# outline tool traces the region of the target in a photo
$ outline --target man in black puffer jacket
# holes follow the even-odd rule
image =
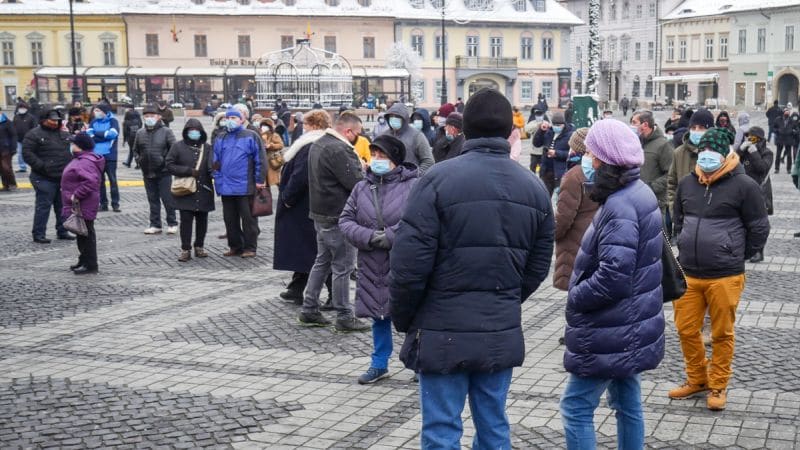
[[[507,139],[512,127],[512,111],[509,101],[497,91],[484,89],[470,97],[465,109],[463,123],[466,140],[461,156],[435,165],[422,177],[412,191],[391,252],[391,317],[397,329],[407,334],[400,357],[408,368],[419,372],[422,415],[422,447],[458,448],[461,436],[460,419],[465,397],[469,394],[476,431],[474,448],[510,448],[509,425],[504,409],[513,367],[521,365],[524,359],[524,341],[521,323],[521,305],[539,286],[548,274],[553,248],[554,220],[547,189],[535,175],[512,160]]]
[[[46,231],[50,207],[54,210],[56,217],[56,229],[58,239],[75,240],[63,226],[61,193],[60,188],[60,183],[63,171],[72,158],[70,152],[69,133],[60,130],[64,118],[59,110],[48,107],[42,114],[39,126],[26,133],[22,145],[23,158],[31,168],[30,180],[36,192],[36,203],[32,233],[34,242],[46,244],[51,242],[46,237]]]
[[[142,172],[149,205],[149,226],[143,233],[150,235],[162,233],[161,208],[161,203],[164,204],[168,228],[167,234],[175,234],[178,230],[178,223],[170,189],[171,185],[171,177],[166,168],[166,156],[169,150],[176,141],[174,134],[168,127],[164,125],[163,119],[156,105],[147,105],[143,110],[144,124],[145,126],[137,131],[132,149],[137,163],[140,167]]]

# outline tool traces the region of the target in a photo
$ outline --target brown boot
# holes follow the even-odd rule
[[[179,262],[188,262],[191,258],[191,252],[188,250],[182,250],[180,255],[178,259]]]
[[[669,391],[668,396],[672,399],[684,399],[689,398],[700,393],[708,391],[709,389],[706,384],[691,384],[687,381],[682,385]]]
[[[228,257],[236,256],[240,256],[241,255],[241,251],[237,249],[230,249],[223,253],[223,256]]]
[[[252,258],[256,257],[256,252],[254,251],[244,251],[241,255],[242,258]]]
[[[707,408],[712,411],[720,411],[726,409],[726,402],[727,398],[725,389],[712,389],[709,393],[707,397]]]
[[[208,257],[208,255],[206,251],[205,251],[203,247],[194,247],[195,257],[200,258],[204,258]]]

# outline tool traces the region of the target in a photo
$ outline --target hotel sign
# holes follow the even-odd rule
[[[209,62],[211,66],[254,66],[257,64],[257,60],[253,59],[243,58],[236,59],[216,58],[210,58]]]

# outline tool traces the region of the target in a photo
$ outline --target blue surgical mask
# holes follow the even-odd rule
[[[708,173],[714,172],[720,168],[723,163],[723,159],[721,154],[710,150],[706,150],[699,153],[698,156],[697,164],[703,172]]]
[[[156,118],[151,117],[147,118],[144,118],[144,122],[147,127],[153,127],[158,123],[158,119]]]
[[[705,131],[690,131],[689,138],[689,139],[692,144],[696,146],[699,144],[700,140],[705,133]]]
[[[403,125],[403,120],[399,117],[389,117],[388,121],[390,128],[394,129],[395,130],[399,130]]]
[[[106,114],[102,111],[95,111],[94,114],[93,113],[95,119],[100,120],[104,119],[106,116]]]
[[[448,142],[453,142],[455,138],[455,136],[448,134],[447,135],[446,133],[445,138]]]
[[[234,131],[240,128],[242,126],[233,120],[228,120],[226,123],[226,127],[228,131]]]
[[[377,175],[383,175],[387,173],[391,170],[390,167],[390,161],[383,159],[377,159],[373,158],[370,163],[370,168],[373,173]]]
[[[593,158],[588,155],[583,155],[581,159],[581,168],[585,176],[588,181],[594,181],[595,170],[593,167]]]
[[[559,134],[563,130],[563,126],[555,126],[555,124],[552,128],[555,134]]]
[[[192,129],[187,132],[187,136],[189,140],[198,141],[201,139],[201,131]]]
[[[629,127],[633,132],[635,135],[639,136],[640,134],[638,126],[630,125]]]
[[[413,127],[418,130],[421,130],[423,126],[423,121],[418,119],[419,120],[414,120],[412,124]]]

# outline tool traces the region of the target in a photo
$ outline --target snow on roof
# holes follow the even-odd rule
[[[743,12],[769,9],[774,8],[786,8],[796,6],[800,6],[800,0],[686,0],[663,18],[667,20],[722,15]]]
[[[440,20],[442,11],[434,7],[433,0],[367,0],[368,6],[362,6],[358,0],[338,0],[338,6],[330,6],[323,0],[251,0],[242,4],[237,0],[86,0],[73,3],[75,15],[138,14],[151,15],[220,15],[229,16],[244,15],[334,17],[371,17],[393,19],[426,20]],[[520,0],[447,0],[446,19],[458,22],[496,22],[565,25],[582,25],[582,21],[569,11],[556,0],[544,0],[546,10],[539,12],[533,8],[534,0],[524,0],[526,7],[524,12],[516,10],[513,4]],[[69,14],[69,4],[67,0],[18,0],[18,3],[0,3],[0,14],[50,14],[54,15]],[[491,5],[485,10],[469,10],[464,2]]]

